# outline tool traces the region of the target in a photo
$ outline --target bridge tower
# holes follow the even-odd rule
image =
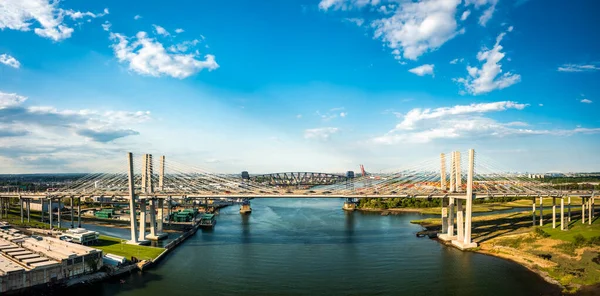
[[[472,230],[472,206],[475,196],[473,193],[473,187],[474,165],[475,153],[473,148],[469,150],[466,192],[465,196],[457,197],[459,198],[465,199],[466,205],[464,216],[464,226],[462,222],[462,204],[460,199],[458,205],[458,215],[457,219],[458,235],[456,240],[452,240],[452,244],[462,250],[477,247],[477,243],[472,242],[471,232]],[[460,171],[457,169],[457,176],[460,176]],[[458,154],[458,159],[460,159],[460,155]]]
[[[157,212],[158,198],[152,194],[154,194],[154,184],[153,179],[154,175],[153,166],[153,161],[152,154],[146,154],[146,184],[147,186],[146,191],[149,198],[150,205],[150,210],[149,214],[150,218],[150,234],[145,237],[150,240],[157,240],[164,239],[168,234],[162,233],[157,232]],[[163,167],[159,168],[162,174],[164,172],[164,156],[161,160],[161,164]],[[161,225],[159,228],[162,228],[162,222]],[[161,178],[159,176],[159,183]]]
[[[132,153],[129,151],[127,155],[128,159],[128,176],[129,198],[130,222],[131,240],[127,243],[136,245],[140,243],[138,243],[137,235],[136,212],[136,200],[134,180],[133,157]],[[71,209],[73,209],[73,199],[71,199]]]
[[[252,210],[249,198],[244,198],[240,206],[240,211],[239,209],[240,214],[249,214],[253,211]],[[248,172],[246,171],[242,171],[241,175],[243,188],[245,189],[249,187],[250,180],[250,176]]]

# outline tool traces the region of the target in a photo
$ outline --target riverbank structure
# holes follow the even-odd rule
[[[84,274],[98,270],[103,264],[101,250],[67,242],[49,237],[30,237],[16,236],[12,238],[5,236],[0,239],[0,294],[11,291],[17,291],[36,286],[59,282]]]

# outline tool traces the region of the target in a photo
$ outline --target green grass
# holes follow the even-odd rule
[[[91,246],[101,250],[105,253],[109,253],[125,257],[130,260],[132,256],[142,260],[151,260],[155,258],[165,250],[164,248],[160,248],[147,246],[130,245],[125,243],[127,241],[118,238],[101,235],[99,238],[98,244]]]
[[[562,240],[568,242],[575,242],[574,236],[578,234],[582,235],[584,238],[589,239],[595,237],[600,236],[600,218],[596,218],[591,225],[587,224],[582,224],[580,219],[574,220],[569,224],[569,229],[565,231],[560,230],[559,218],[557,218],[556,228],[553,229],[551,220],[547,219],[544,220],[545,225],[541,227],[544,231],[549,234],[552,238]]]

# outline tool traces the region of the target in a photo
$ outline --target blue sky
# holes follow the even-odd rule
[[[596,30],[600,22],[594,14],[600,7],[596,1],[520,0],[429,0],[181,1],[161,1],[5,0],[0,3],[0,153],[2,173],[90,171],[119,168],[126,152],[163,154],[216,172],[321,171],[357,170],[360,163],[373,172],[400,167],[420,159],[433,159],[442,152],[475,148],[479,154],[503,164],[506,169],[525,171],[600,171],[600,120],[599,116],[600,39]]]

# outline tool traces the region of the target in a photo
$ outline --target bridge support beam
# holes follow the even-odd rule
[[[31,199],[27,199],[26,201],[27,215],[27,222],[30,223],[30,209]]]
[[[455,198],[453,197],[449,197],[448,199],[447,214],[447,228],[445,234],[442,230],[442,233],[438,235],[438,238],[444,241],[450,241],[455,240],[458,238],[455,234],[454,220],[455,214],[454,212],[455,208]],[[441,210],[444,211],[444,209]]]
[[[40,215],[41,217],[40,220],[41,218],[40,222],[44,223],[44,198],[40,198],[41,210],[41,215]]]
[[[462,199],[457,199],[457,227],[457,241],[463,241],[464,239],[464,225],[463,221],[464,217],[463,208],[463,203]]]
[[[556,228],[556,198],[554,197],[552,197],[552,227],[553,229]]]
[[[159,199],[158,202],[158,207],[160,211],[160,217],[157,222],[157,230],[158,234],[162,234],[163,232],[164,211],[164,201],[163,199]]]

